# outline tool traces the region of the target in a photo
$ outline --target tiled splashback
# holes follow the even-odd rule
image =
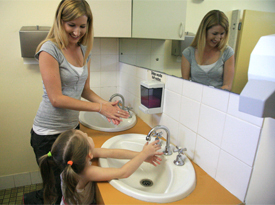
[[[147,80],[147,70],[142,68],[125,64],[118,61],[118,39],[102,39],[95,39],[91,69],[91,88],[105,99],[108,99],[113,93],[118,92],[124,96],[127,106],[132,106],[136,114],[151,127],[161,124],[167,126],[171,133],[171,141],[176,145],[188,148],[186,154],[205,171],[239,199],[244,201],[253,166],[255,156],[263,121],[263,119],[251,116],[238,111],[239,95],[223,91],[180,79],[172,76],[166,76],[164,110],[163,114],[148,115],[139,110],[140,98],[140,80]]]
[[[95,92],[99,95],[106,100],[110,100],[109,99],[111,95],[117,92],[118,82],[118,64],[119,60],[118,49],[119,43],[118,45],[119,40],[115,38],[95,38],[93,47],[92,52],[90,71],[90,86],[93,90]]]

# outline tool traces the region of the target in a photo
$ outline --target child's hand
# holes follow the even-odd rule
[[[157,144],[159,141],[160,140],[155,140],[157,141],[154,141],[149,144],[149,142],[146,142],[146,143],[143,148],[142,152],[143,152],[148,156],[145,161],[152,164],[152,165],[157,166],[158,163],[159,165],[161,160],[162,162],[162,159],[156,155],[161,155],[164,153],[162,152],[157,152],[160,148],[161,150],[161,146]]]
[[[156,166],[161,163],[162,159],[156,155],[154,155],[149,157],[144,161],[147,162],[155,166]],[[163,153],[164,152],[159,152],[158,155],[162,155]]]

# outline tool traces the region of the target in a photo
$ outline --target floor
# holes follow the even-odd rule
[[[33,191],[42,189],[42,182],[41,184],[25,185],[27,186],[17,187],[9,189],[0,190],[0,204],[15,204],[13,205],[21,204],[19,205],[23,204],[23,197],[24,193],[28,193]]]

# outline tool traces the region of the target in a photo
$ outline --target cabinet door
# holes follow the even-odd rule
[[[132,0],[87,0],[91,8],[93,14],[94,32],[94,37],[131,37],[131,16],[132,4]]]
[[[132,31],[132,38],[144,38],[163,39],[184,40],[184,36],[186,13],[186,0],[133,0],[133,8]]]

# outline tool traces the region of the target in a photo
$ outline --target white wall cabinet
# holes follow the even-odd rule
[[[91,8],[93,14],[94,30],[94,37],[131,37],[131,29],[132,7],[132,0],[87,0]]]
[[[132,31],[132,37],[135,38],[165,39],[184,40],[186,12],[187,2],[184,0],[133,0],[133,8]]]

